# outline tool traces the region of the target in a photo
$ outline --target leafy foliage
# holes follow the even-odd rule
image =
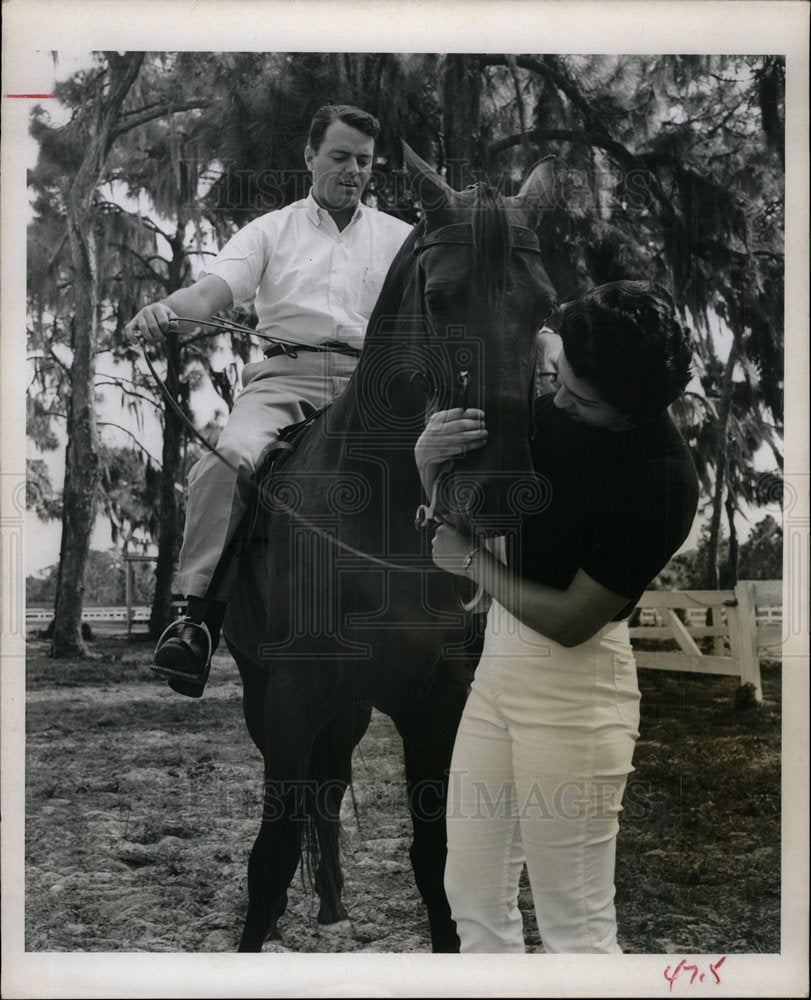
[[[731,588],[739,580],[765,580],[782,579],[783,545],[783,532],[781,526],[771,515],[767,515],[752,528],[746,541],[740,545],[735,572],[728,566],[729,538],[722,538],[720,544],[721,556],[725,567],[719,586],[723,589]],[[653,586],[659,589],[686,590],[703,588],[707,573],[707,565],[711,555],[709,530],[705,526],[696,549],[675,555],[666,567],[658,576]]]
[[[121,551],[115,548],[107,551],[91,550],[88,555],[84,578],[85,600],[88,605],[109,606],[122,606],[125,602],[125,583],[126,565]],[[52,605],[56,598],[58,579],[58,565],[53,565],[35,575],[26,577],[26,600],[29,605]],[[134,594],[137,603],[147,603],[154,585],[152,569],[148,564],[136,563],[133,568]]]
[[[26,459],[26,508],[35,512],[40,520],[47,521],[61,516],[61,499],[54,489],[46,462],[41,459]]]
[[[133,543],[145,550],[157,533],[159,525],[158,492],[158,480],[157,471],[148,456],[145,462],[141,453],[131,448],[113,448],[101,446],[101,500],[111,526],[111,537],[114,544],[121,545],[125,554]]]

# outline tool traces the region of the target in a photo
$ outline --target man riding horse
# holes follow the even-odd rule
[[[229,552],[252,494],[254,474],[283,429],[332,402],[345,387],[356,366],[370,315],[392,260],[412,227],[361,202],[371,171],[379,122],[370,114],[349,105],[323,106],[312,118],[304,160],[312,176],[312,189],[306,198],[255,219],[230,239],[196,283],[142,309],[127,326],[130,337],[160,345],[166,332],[186,320],[202,322],[234,304],[254,300],[261,334],[279,341],[265,352],[264,360],[244,366],[241,390],[217,443],[217,454],[207,454],[191,470],[188,482],[188,508],[175,589],[188,597],[186,616],[171,624],[157,643],[154,669],[177,691],[196,698],[202,695],[227,605]]]

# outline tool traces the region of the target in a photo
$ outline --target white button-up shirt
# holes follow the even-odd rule
[[[329,212],[319,206],[311,193],[306,198],[253,220],[229,240],[205,272],[219,276],[230,286],[235,304],[254,302],[261,332],[285,340],[314,345],[336,340],[360,349],[369,318],[393,258],[411,230],[411,225],[367,206],[359,205],[350,223],[340,233]]]

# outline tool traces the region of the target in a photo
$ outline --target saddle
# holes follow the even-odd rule
[[[257,478],[261,479],[279,469],[295,450],[301,440],[313,422],[321,416],[333,404],[327,404],[326,406],[319,408],[302,420],[287,426],[280,431],[276,441],[267,449],[261,463]]]
[[[254,535],[260,509],[262,505],[262,493],[261,484],[269,477],[276,474],[293,453],[311,426],[332,404],[331,403],[314,411],[302,420],[283,428],[279,433],[275,442],[266,449],[256,473],[254,494],[252,502],[244,517],[239,533],[238,552],[244,552]]]

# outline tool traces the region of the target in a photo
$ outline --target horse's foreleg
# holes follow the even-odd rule
[[[257,952],[267,938],[281,938],[277,923],[287,907],[287,892],[300,861],[313,784],[306,774],[316,733],[325,721],[320,707],[313,696],[314,686],[293,669],[277,669],[272,672],[261,671],[249,662],[239,662],[243,683],[243,709],[250,734],[265,760],[264,794],[261,826],[252,850],[248,867],[248,908],[239,950]]]
[[[406,776],[410,811],[414,836],[409,853],[417,887],[426,905],[433,952],[459,952],[459,940],[444,889],[444,869],[447,851],[445,816],[449,770],[456,731],[466,697],[466,686],[457,678],[442,670],[427,699],[409,709],[408,717],[394,719],[403,739]]]
[[[290,821],[282,808],[278,783],[273,783],[266,774],[261,828],[251,851],[248,868],[248,909],[239,948],[239,952],[259,952],[266,939],[281,939],[277,924],[287,906],[287,889],[295,873],[300,857],[300,844],[298,831]],[[247,728],[253,742],[265,757],[268,752],[269,733],[266,720],[269,673],[244,657],[229,642],[229,647],[237,663],[243,684],[243,712]]]
[[[351,761],[353,750],[367,729],[371,714],[371,705],[357,703],[346,709],[326,726],[317,737],[313,750],[310,773],[317,781],[313,808],[319,851],[315,877],[315,888],[320,900],[318,922],[328,928],[348,920],[348,914],[342,900],[343,878],[339,852],[340,810],[344,793],[351,779]]]
[[[282,939],[277,924],[287,905],[287,890],[295,874],[301,855],[300,831],[293,819],[299,806],[288,801],[295,790],[285,789],[284,784],[266,778],[262,824],[251,853],[248,866],[248,909],[239,948],[239,952],[259,952],[266,939]]]

